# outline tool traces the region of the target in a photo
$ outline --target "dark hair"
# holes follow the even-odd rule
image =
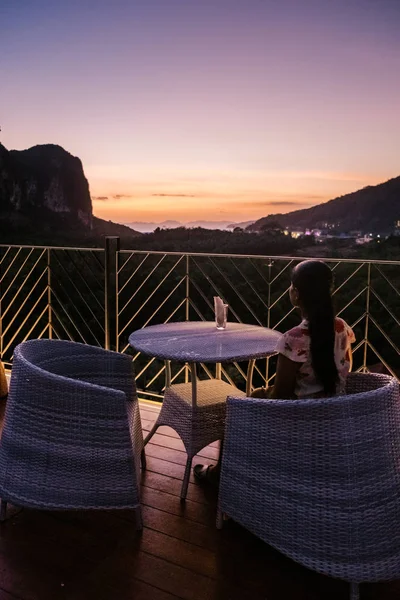
[[[336,390],[336,384],[338,380],[338,373],[334,356],[335,332],[335,316],[332,299],[333,281],[333,274],[327,264],[319,260],[307,260],[300,263],[292,270],[292,284],[297,288],[299,295],[299,301],[309,323],[311,360],[316,377],[323,384],[325,394],[334,394]]]

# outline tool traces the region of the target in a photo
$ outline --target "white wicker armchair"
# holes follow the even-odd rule
[[[399,385],[396,379],[384,375],[350,374],[348,380],[347,395],[332,398],[307,400],[273,400],[228,398],[225,439],[220,482],[218,526],[222,526],[222,514],[233,518],[267,543],[310,569],[351,582],[351,598],[358,598],[358,583],[400,578],[400,408]]]
[[[9,394],[0,446],[0,494],[1,502],[0,521],[5,519],[7,502],[32,508],[65,509],[134,509],[138,528],[142,527],[140,500],[140,457],[144,461],[142,430],[131,359],[127,356],[82,344],[56,340],[31,340],[21,344],[15,349]]]

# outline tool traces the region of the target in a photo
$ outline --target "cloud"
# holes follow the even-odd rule
[[[304,202],[288,201],[272,201],[264,203],[272,206],[296,206],[301,203],[302,204],[304,204]]]
[[[328,201],[326,196],[312,195],[308,195],[303,198],[295,196],[297,199],[289,200],[273,200],[269,201],[267,200],[255,202],[251,202],[252,206],[269,207],[273,206],[280,207],[284,207],[313,206],[320,203]]]
[[[153,196],[151,197],[186,197],[190,198],[197,197],[193,194],[189,194],[167,193],[155,193],[151,195]]]
[[[132,196],[125,194],[115,194],[114,196],[113,194],[113,199],[117,199],[117,200],[125,198],[129,198]]]
[[[104,201],[108,200],[110,198],[107,196],[93,196],[92,198],[93,200]]]

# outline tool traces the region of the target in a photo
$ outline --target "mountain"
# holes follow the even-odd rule
[[[272,221],[277,221],[284,227],[297,227],[303,229],[310,228],[329,228],[344,232],[354,230],[359,230],[365,232],[392,232],[396,221],[400,220],[400,176],[374,186],[369,186],[357,191],[309,208],[295,211],[285,214],[272,214],[260,219],[248,227],[248,231],[258,231]]]
[[[192,228],[200,227],[206,229],[224,229],[230,226],[235,227],[235,224],[231,225],[231,221],[203,221],[201,220],[184,223],[174,220],[167,220],[162,222],[135,222],[125,223],[125,225],[143,233],[149,233],[158,228],[165,229],[175,229],[179,227]]]
[[[56,215],[85,228],[90,228],[92,224],[92,206],[88,183],[84,175],[81,161],[67,152],[59,146],[48,144],[21,151],[8,151],[0,144],[0,212],[3,219],[8,219],[12,222],[24,222],[32,219],[36,222]]]
[[[245,229],[247,228],[255,222],[255,220],[250,220],[250,221],[235,223],[229,223],[231,224],[227,225],[227,229],[234,229],[237,227],[241,227],[239,228]]]
[[[227,226],[232,222],[230,221],[208,221],[196,220],[198,221],[193,221],[186,223],[185,227],[190,228],[196,228],[198,227],[206,229],[218,229],[222,230],[227,228]]]
[[[89,185],[84,173],[81,160],[69,153],[60,146],[51,144],[38,145],[23,151],[8,150],[0,143],[0,230],[2,237],[22,241],[28,236],[31,240],[33,235],[39,240],[41,235],[48,239],[84,238],[108,235],[119,235],[126,238],[139,234],[131,229],[111,222],[98,219],[93,216]]]
[[[154,222],[141,222],[143,221],[124,223],[124,225],[142,233],[148,233],[152,232],[159,227],[163,229],[171,229],[180,227],[183,225],[179,222],[174,220],[169,220],[158,223]]]
[[[125,225],[102,219],[98,218],[93,215],[91,232],[94,237],[113,236],[118,236],[127,240],[141,236],[141,232],[136,231],[129,227]]]

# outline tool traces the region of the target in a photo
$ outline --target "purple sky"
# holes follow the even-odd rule
[[[96,215],[121,221],[177,219],[190,220],[198,218],[244,220],[303,207],[400,175],[400,2],[396,0],[134,0],[14,1],[0,4],[0,108],[1,140],[7,148],[26,148],[39,143],[57,143],[81,158],[90,184]]]

